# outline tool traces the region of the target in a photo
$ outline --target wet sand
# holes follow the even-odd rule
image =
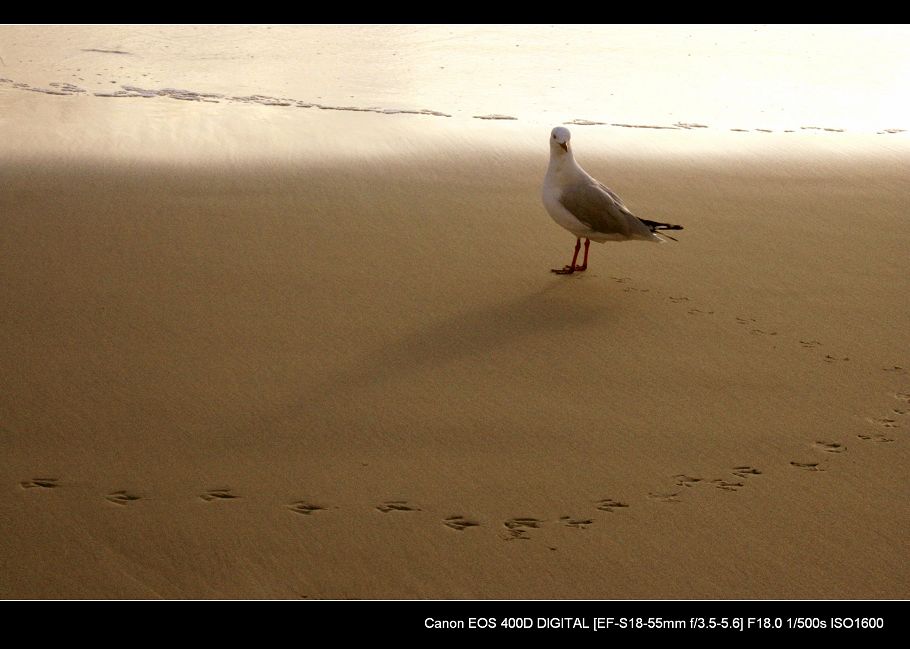
[[[485,26],[299,27],[0,26],[0,579],[1,598],[713,598],[908,598],[910,372],[910,186],[905,94],[892,73],[908,61],[906,26],[607,27]],[[578,162],[620,194],[637,215],[685,225],[676,242],[594,245],[586,273],[559,278],[548,271],[568,263],[575,240],[548,217],[540,201],[550,128],[568,123]]]
[[[223,105],[173,113],[170,132],[144,131],[141,120],[107,115],[104,132],[88,130],[67,140],[37,140],[24,118],[9,128],[0,179],[1,364],[0,597],[11,598],[907,598],[910,366],[908,149],[897,139],[858,144],[841,133],[767,134],[572,126],[577,158],[642,216],[685,224],[677,244],[597,244],[585,274],[559,278],[548,271],[568,262],[574,240],[547,217],[538,197],[546,162],[546,126],[478,119],[429,129],[433,116],[298,111],[293,118],[265,121],[260,111],[206,123]],[[204,125],[207,139],[191,156],[159,146]],[[64,112],[78,97],[59,97],[32,109]]]

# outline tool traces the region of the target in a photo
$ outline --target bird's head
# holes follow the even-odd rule
[[[570,132],[566,127],[558,126],[551,131],[550,145],[551,151],[552,151],[562,154],[569,152],[569,143],[571,136]]]

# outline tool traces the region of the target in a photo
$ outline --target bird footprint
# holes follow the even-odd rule
[[[846,451],[846,447],[841,444],[836,442],[816,441],[813,446],[817,449],[825,452],[832,453],[841,453]]]
[[[738,466],[734,467],[732,473],[738,477],[742,478],[746,478],[752,476],[761,475],[761,471],[753,467],[749,466]]]
[[[803,462],[790,461],[791,466],[809,471],[825,471],[819,465],[819,463],[815,462],[801,463]]]
[[[880,434],[875,434],[871,435],[862,433],[857,435],[858,438],[865,441],[872,441],[881,443],[885,443],[894,442],[895,440],[884,435]]]
[[[309,503],[305,501],[298,501],[287,506],[293,512],[303,515],[311,515],[313,512],[325,510],[325,507]]]
[[[211,489],[200,495],[200,498],[206,501],[222,500],[235,499],[239,497],[232,493],[232,490],[229,488],[218,488],[214,489]]]
[[[462,531],[470,527],[479,526],[480,523],[466,518],[462,516],[450,516],[443,521],[446,526],[458,531]]]
[[[139,496],[130,493],[124,490],[120,490],[111,493],[106,496],[107,500],[117,505],[126,506],[129,502],[139,500]]]
[[[597,501],[597,509],[601,511],[612,512],[618,508],[628,508],[629,504],[610,498],[605,498]]]
[[[387,501],[377,506],[376,509],[384,513],[387,513],[395,511],[421,511],[419,507],[414,506],[403,500],[397,500],[395,501]]]
[[[58,487],[58,479],[54,478],[32,478],[34,479],[20,482],[20,486],[26,489],[37,488],[52,489]]]
[[[595,522],[591,519],[573,519],[568,516],[564,516],[559,519],[564,523],[565,526],[574,528],[579,529],[584,529]]]

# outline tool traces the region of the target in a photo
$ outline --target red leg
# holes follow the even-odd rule
[[[588,262],[588,255],[590,243],[590,240],[586,238],[584,246],[585,250],[584,251],[584,258],[582,266],[576,266],[575,270],[580,272],[586,270]]]
[[[574,250],[574,253],[571,265],[567,265],[561,269],[551,269],[551,272],[558,274],[572,274],[576,269],[576,263],[577,259],[580,249],[581,245],[580,238],[577,238]]]

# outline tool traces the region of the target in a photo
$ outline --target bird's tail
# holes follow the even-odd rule
[[[649,228],[652,233],[657,233],[658,230],[684,230],[683,226],[648,220],[646,219],[638,219]],[[675,238],[661,232],[660,235],[676,241],[679,241]]]

